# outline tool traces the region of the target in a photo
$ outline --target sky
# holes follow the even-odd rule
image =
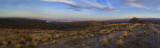
[[[0,17],[10,17],[27,18],[34,18],[38,19],[53,20],[69,20],[67,21],[76,20],[95,20],[102,20],[119,19],[130,18],[134,17],[143,18],[160,18],[160,0],[0,0]]]

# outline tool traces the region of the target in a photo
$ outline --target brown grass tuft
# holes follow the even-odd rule
[[[77,36],[74,36],[72,39],[74,42],[77,41]]]
[[[123,46],[123,41],[121,39],[117,41],[117,46]]]
[[[105,36],[103,36],[102,45],[102,46],[106,46],[107,44],[107,40]]]
[[[54,37],[55,38],[57,39],[61,37],[60,36],[59,34],[55,34]]]
[[[8,43],[9,42],[5,41],[0,42],[3,44],[1,45],[6,45],[7,47]]]
[[[16,43],[15,48],[21,48],[23,46],[21,44],[17,44]]]
[[[2,45],[0,48],[7,48],[7,46],[6,45]]]
[[[128,36],[127,32],[124,32],[123,36],[126,37]]]
[[[110,35],[109,37],[109,41],[112,41],[113,40],[113,36]]]
[[[52,43],[50,44],[53,44],[57,43],[56,40],[54,40],[50,42]]]
[[[92,34],[89,36],[94,37],[94,35]]]

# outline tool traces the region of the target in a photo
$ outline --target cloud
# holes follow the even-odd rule
[[[71,9],[76,11],[80,11],[82,9],[94,9],[106,11],[113,11],[118,10],[109,6],[107,7],[103,5],[96,2],[91,2],[88,0],[78,0],[80,1],[86,4],[87,5],[81,5],[79,2],[79,4],[72,0],[40,0],[42,1],[55,2],[66,4],[70,6],[71,7],[67,9]],[[90,6],[85,6],[88,5]],[[106,4],[108,4],[107,2]]]
[[[72,5],[76,5],[76,3],[71,0],[40,0],[42,1],[55,2],[64,3]]]
[[[123,1],[119,3],[121,3],[132,7],[136,7],[141,8],[150,9],[150,8],[143,5],[144,4],[147,2],[144,0],[121,0]]]
[[[93,3],[88,1],[89,0],[83,0],[84,2],[90,5],[94,8],[101,10],[108,11],[113,11],[118,10],[111,7],[111,6],[108,2],[105,4],[110,5],[110,6],[107,6],[107,7],[104,5],[102,5],[96,2]]]
[[[159,6],[160,2],[160,0],[122,0],[118,3],[125,5],[133,7],[141,8],[150,9],[155,9],[155,7]]]
[[[119,4],[115,3],[115,4],[117,4],[116,6],[121,7],[125,7],[123,6],[128,7],[134,7],[148,9],[155,10],[155,7],[156,9],[159,5],[160,7],[159,3],[160,5],[160,0],[113,0],[115,1],[108,0],[41,0],[41,1],[56,2],[65,4],[70,6],[71,7],[66,9],[71,9],[75,11],[81,11],[83,9],[87,9],[92,10],[90,9],[95,10],[110,11],[114,11],[119,10],[111,5],[114,4],[113,1],[114,2],[119,2],[117,3]],[[104,3],[98,1],[107,1],[105,3],[103,2]],[[112,1],[110,2],[108,1]]]
[[[160,7],[156,8],[159,10],[160,10]]]

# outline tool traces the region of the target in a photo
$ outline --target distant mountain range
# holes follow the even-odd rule
[[[47,21],[41,20],[33,19],[19,18],[0,18],[0,28],[9,28],[22,29],[52,29],[55,28],[46,22]]]
[[[140,18],[138,19],[144,21],[144,23],[151,23],[160,22],[160,18]],[[116,23],[129,23],[129,20],[131,19],[117,19],[115,20],[105,20],[105,22]]]
[[[9,28],[24,29],[66,29],[79,28],[83,28],[87,27],[94,26],[102,25],[103,24],[102,21],[76,21],[64,22],[52,21],[42,20],[34,19],[20,18],[0,18],[0,28]],[[103,21],[106,23],[104,24],[113,23],[129,23],[129,20],[131,19],[118,19],[116,20],[107,20]],[[160,22],[160,18],[141,18],[139,19],[145,22],[145,23],[149,23]]]

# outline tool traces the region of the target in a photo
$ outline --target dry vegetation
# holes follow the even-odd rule
[[[141,24],[135,23],[137,24],[126,23],[123,23],[119,24],[111,24],[99,26],[88,27],[83,29],[84,30],[70,30],[66,31],[62,30],[50,30],[32,29],[14,29],[4,28],[0,28],[0,48],[82,48],[80,47],[87,48],[120,48],[148,48],[159,48],[158,44],[160,44],[160,43],[158,43],[159,40],[158,36],[160,35],[157,28],[153,26],[155,25],[153,24]]]

